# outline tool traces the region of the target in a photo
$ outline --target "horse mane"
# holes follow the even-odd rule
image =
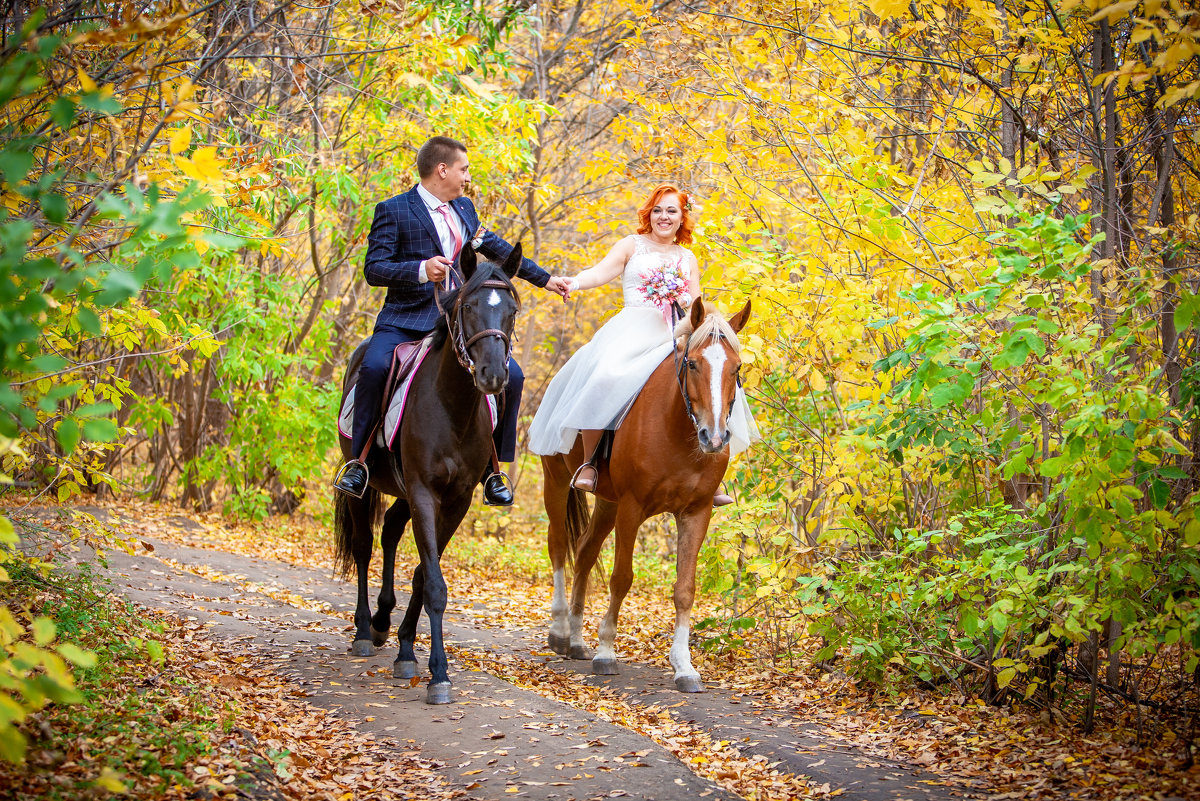
[[[674,337],[676,341],[682,338],[687,339],[687,346],[689,350],[694,346],[699,345],[702,339],[716,339],[724,337],[730,341],[735,351],[740,351],[740,343],[736,334],[711,301],[702,300],[706,314],[704,319],[698,327],[693,329],[690,314],[683,317],[674,329]]]
[[[509,277],[505,274],[501,265],[490,260],[479,262],[473,274],[464,284],[441,295],[441,305],[449,312],[455,304],[460,294],[473,292],[481,286],[485,281],[497,278],[511,284]],[[445,316],[439,315],[433,331],[432,347],[436,348],[441,346],[448,335],[448,323]]]

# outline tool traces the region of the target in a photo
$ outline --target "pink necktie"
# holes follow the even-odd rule
[[[448,204],[444,204],[435,209],[440,212],[445,219],[451,233],[454,239],[454,247],[453,252],[450,257],[451,261],[455,260],[462,246],[462,239],[458,229],[457,222],[450,215]]]

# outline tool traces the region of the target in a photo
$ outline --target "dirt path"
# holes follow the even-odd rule
[[[419,747],[423,756],[443,763],[446,780],[472,798],[586,799],[612,797],[655,799],[733,799],[739,797],[693,772],[670,751],[637,732],[503,680],[489,672],[468,670],[459,659],[451,660],[455,702],[444,707],[424,704],[425,688],[391,678],[394,639],[370,658],[353,658],[349,653],[354,588],[324,573],[279,562],[149,541],[155,550],[134,556],[109,552],[107,569],[116,590],[140,604],[202,621],[215,637],[240,639],[246,649],[268,657],[308,702],[358,721],[358,730],[399,748]],[[619,677],[591,677],[589,663],[561,659],[545,650],[543,630],[501,630],[488,625],[497,612],[478,604],[454,605],[447,611],[447,640],[459,655],[480,654],[495,664],[579,674],[589,685],[611,689],[619,700],[639,710],[655,709],[733,746],[746,758],[782,773],[809,777],[810,787],[846,799],[944,799],[968,797],[968,792],[919,769],[864,753],[829,736],[820,726],[783,712],[768,710],[719,687],[694,696],[677,693],[666,670],[626,662]]]

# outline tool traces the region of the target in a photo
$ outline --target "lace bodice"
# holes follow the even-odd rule
[[[671,302],[677,299],[685,309],[693,300],[688,290],[689,268],[684,249],[674,244],[661,251],[653,247],[647,238],[635,234],[635,249],[625,266],[622,279],[623,299],[625,307],[655,308],[665,313]]]

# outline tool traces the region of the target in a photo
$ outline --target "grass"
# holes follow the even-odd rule
[[[210,707],[205,690],[163,671],[162,625],[147,621],[129,604],[113,596],[86,565],[77,570],[56,569],[45,576],[17,561],[9,563],[13,581],[0,587],[0,598],[15,615],[45,615],[55,620],[60,638],[96,653],[96,667],[76,669],[76,685],[83,698],[77,705],[52,705],[30,716],[23,727],[30,744],[25,764],[16,766],[0,763],[0,781],[14,798],[76,799],[122,788],[133,796],[159,798],[194,787],[186,767],[208,751],[211,732],[221,724],[221,715]]]

